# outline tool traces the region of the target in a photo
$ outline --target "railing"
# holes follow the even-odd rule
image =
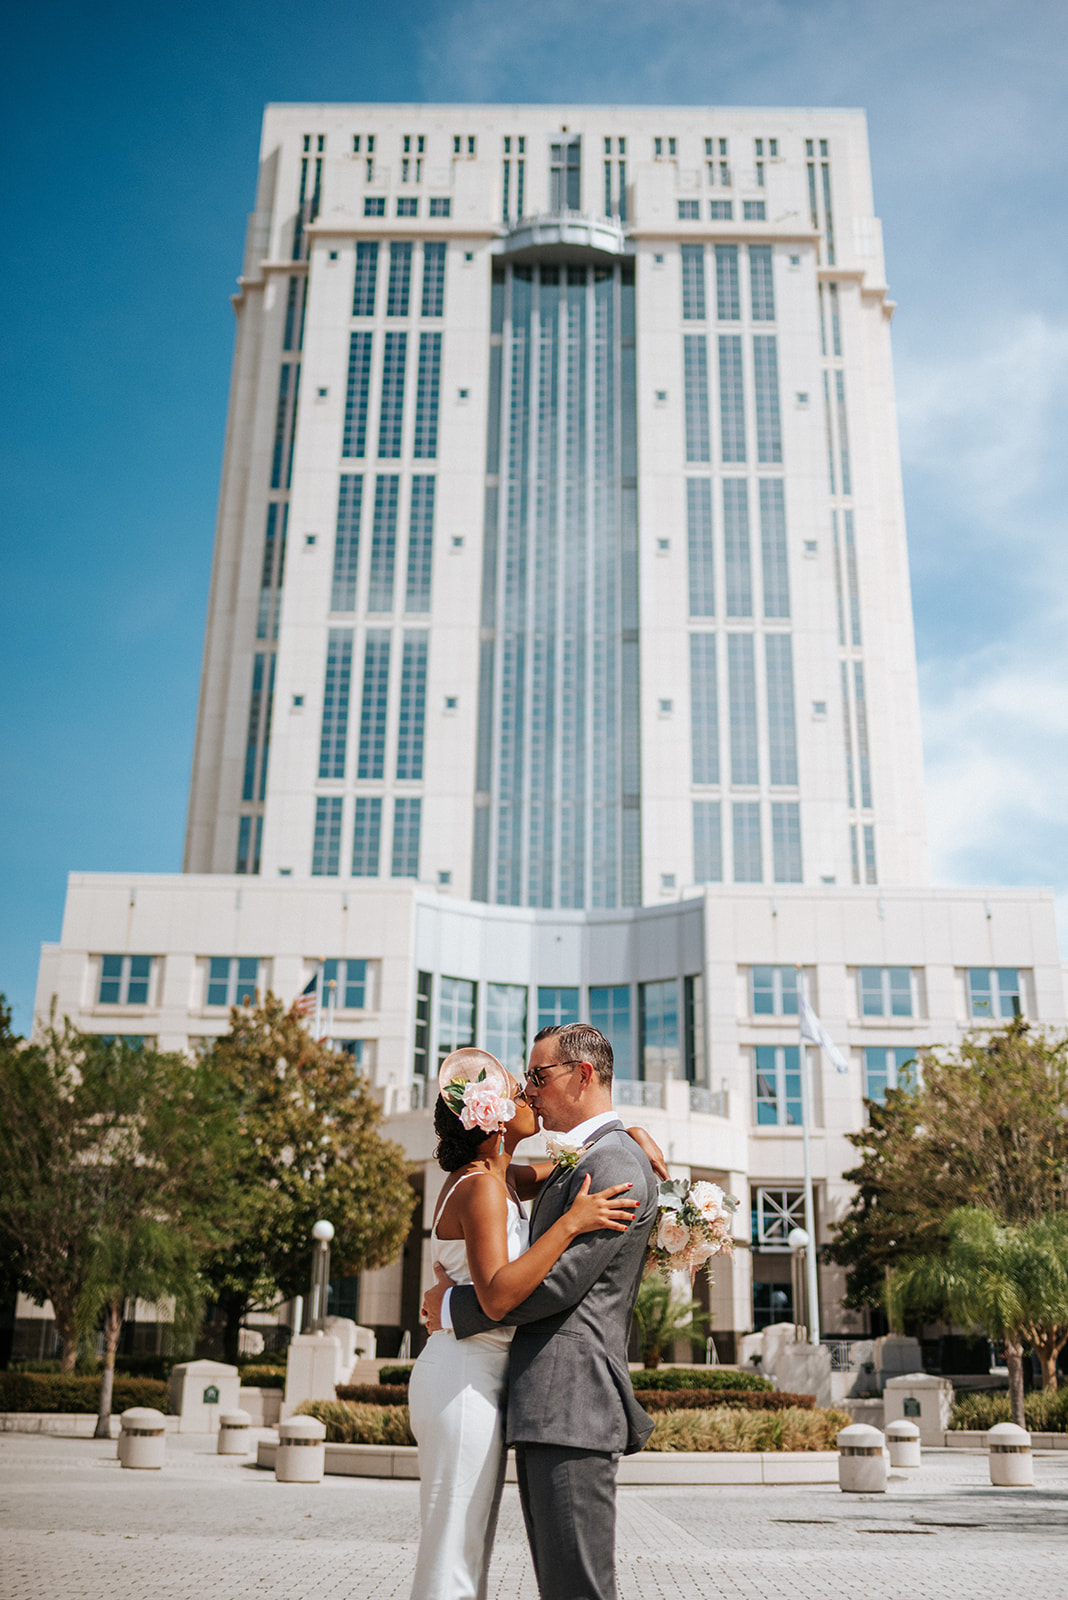
[[[692,1112],[704,1115],[711,1115],[727,1118],[729,1114],[729,1094],[727,1090],[715,1091],[691,1085],[689,1093],[689,1107]]]
[[[832,1371],[859,1371],[873,1362],[873,1339],[849,1339],[843,1340],[821,1339],[821,1344],[830,1351]]]
[[[664,1103],[663,1085],[659,1083],[616,1079],[613,1083],[613,1102],[618,1106],[662,1108]]]

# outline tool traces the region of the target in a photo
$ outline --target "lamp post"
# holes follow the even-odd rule
[[[315,1223],[312,1230],[313,1246],[311,1281],[309,1300],[309,1332],[322,1332],[327,1311],[330,1253],[330,1242],[334,1236],[334,1227],[329,1221],[321,1219]]]
[[[805,1257],[810,1241],[810,1235],[804,1228],[794,1227],[789,1233],[787,1242],[791,1252],[792,1297],[793,1301],[795,1333],[795,1342],[797,1342],[797,1329],[800,1324],[808,1333],[808,1321],[807,1296],[805,1292]]]

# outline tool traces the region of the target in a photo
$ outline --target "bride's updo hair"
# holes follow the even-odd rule
[[[435,1104],[433,1122],[439,1140],[433,1155],[445,1172],[453,1172],[479,1157],[487,1136],[477,1125],[471,1130],[465,1129],[458,1116],[448,1106],[443,1096],[439,1094]]]

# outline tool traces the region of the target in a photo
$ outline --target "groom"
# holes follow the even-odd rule
[[[608,1040],[591,1025],[571,1024],[546,1027],[537,1034],[531,1053],[524,1094],[548,1131],[563,1133],[586,1148],[573,1168],[558,1164],[532,1206],[531,1235],[534,1241],[568,1208],[588,1172],[593,1193],[626,1182],[640,1205],[627,1232],[592,1232],[576,1237],[536,1291],[502,1320],[517,1325],[511,1349],[506,1422],[506,1442],[515,1446],[520,1496],[541,1600],[615,1600],[615,1494],[618,1457],[641,1449],[654,1425],[636,1401],[629,1377],[626,1351],[631,1318],[657,1208],[657,1182],[650,1164],[611,1109],[613,1053]],[[430,1330],[449,1326],[461,1340],[498,1326],[483,1314],[472,1286],[449,1286],[446,1280],[424,1296]]]

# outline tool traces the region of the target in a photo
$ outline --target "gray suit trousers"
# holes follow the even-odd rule
[[[541,1600],[616,1600],[615,1563],[615,1499],[618,1456],[552,1444],[518,1443],[516,1447],[517,1476],[523,1513]]]

